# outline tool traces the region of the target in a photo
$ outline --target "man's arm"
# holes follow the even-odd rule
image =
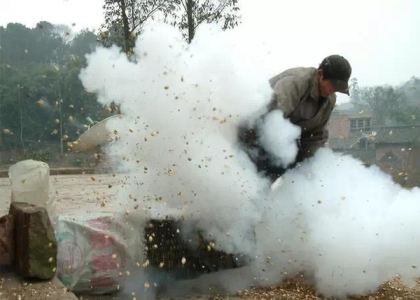
[[[321,124],[311,130],[307,131],[303,131],[301,137],[300,141],[300,145],[298,155],[296,161],[301,161],[306,158],[312,157],[319,148],[324,147],[328,139],[329,135],[328,129],[327,125],[329,121],[336,102],[336,98],[335,93],[328,98],[327,106],[323,115],[323,120]]]
[[[323,147],[328,139],[329,134],[327,128],[328,118],[323,124],[317,127],[312,130],[307,132],[303,132],[300,139],[300,145],[298,154],[295,162],[299,162],[307,158],[312,157],[319,148]]]

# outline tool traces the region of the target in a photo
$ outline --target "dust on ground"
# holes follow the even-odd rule
[[[163,300],[178,300],[182,299],[195,300],[220,300],[224,299],[235,300],[248,300],[252,299],[265,300],[339,300],[336,298],[329,298],[318,295],[310,285],[302,278],[289,279],[278,286],[269,288],[259,288],[240,291],[235,295],[207,295],[193,296],[181,298],[156,298]],[[357,296],[348,296],[348,300],[416,300],[420,299],[420,284],[418,281],[415,286],[410,288],[402,284],[401,279],[397,278],[394,281],[385,283],[381,286],[376,293],[367,295]],[[136,298],[122,298],[117,295],[104,295],[102,296],[86,295],[84,296],[79,296],[79,300],[131,300]]]
[[[79,175],[58,175],[50,177],[55,190],[56,200],[56,212],[59,214],[74,214],[91,211],[113,212],[123,209],[115,196],[120,185],[125,181],[127,176],[122,174],[96,174],[92,175],[84,174]],[[336,298],[326,298],[321,295],[317,295],[313,288],[306,282],[303,276],[300,278],[294,278],[284,282],[277,287],[252,289],[241,291],[236,295],[227,296],[223,295],[217,296],[211,295],[192,296],[187,299],[200,299],[204,300],[215,299],[231,299],[235,300],[244,299],[257,299],[266,300],[271,299],[282,300],[305,299],[309,300],[322,299],[332,300]],[[414,287],[408,287],[402,284],[401,280],[397,276],[396,279],[390,282],[384,283],[376,293],[357,297],[349,296],[348,299],[357,300],[411,300],[420,299],[420,285],[419,281]],[[8,178],[0,178],[0,216],[8,213],[10,203],[11,191],[11,186]],[[122,299],[117,293],[116,295],[94,296],[82,295],[78,299],[99,300],[118,300]],[[22,299],[35,299],[33,295],[45,295],[43,291],[38,291],[31,288],[26,288],[27,293],[20,295]],[[4,299],[19,299],[17,294],[10,290],[5,290],[4,279],[0,284],[7,295],[11,295],[11,298],[1,298]],[[20,290],[25,291],[23,284]],[[50,287],[46,285],[46,291]],[[61,293],[65,293],[64,289]]]
[[[115,196],[120,183],[124,182],[127,176],[123,175],[101,174],[81,174],[79,175],[62,175],[50,176],[55,195],[56,211],[57,214],[74,214],[82,212],[90,211],[113,212],[118,210],[122,206],[116,200]],[[11,187],[9,178],[0,178],[0,215],[8,214],[11,198]]]
[[[13,273],[2,274],[0,271],[0,299],[5,300],[43,300],[47,299],[52,300],[77,300],[78,298],[60,283],[57,277],[50,281],[19,280]]]

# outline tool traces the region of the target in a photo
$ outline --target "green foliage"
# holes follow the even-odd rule
[[[216,23],[220,24],[223,30],[234,28],[239,24],[240,20],[238,0],[153,0],[149,1],[129,0],[104,0],[105,22],[102,26],[103,31],[99,36],[99,40],[104,46],[108,47],[114,44],[120,47],[128,54],[132,53],[135,44],[135,40],[138,35],[142,33],[144,25],[148,19],[153,19],[157,16],[161,16],[164,22],[168,23],[180,29],[185,39],[190,43],[193,39],[198,26],[203,23]]]
[[[39,150],[30,149],[24,150],[22,158],[22,160],[26,160],[30,159],[44,162],[48,163],[50,161],[51,157],[51,153],[49,149],[48,148],[46,149],[37,149]]]
[[[231,29],[239,25],[240,21],[239,9],[238,4],[238,0],[176,0],[174,4],[174,9],[167,14],[166,15],[166,21],[179,28],[182,32],[185,39],[190,43],[194,37],[197,27],[204,23],[216,23],[220,24],[223,30]]]
[[[70,43],[70,45],[69,52],[71,56],[77,60],[77,58],[83,58],[86,54],[91,53],[93,52],[98,44],[98,37],[93,32],[86,30],[82,30]]]
[[[360,110],[370,111],[372,114],[372,125],[377,126],[393,125],[396,122],[405,124],[410,123],[413,111],[418,111],[419,106],[416,107],[410,104],[407,98],[405,91],[401,88],[395,88],[388,85],[364,87],[359,87],[357,80],[355,78],[351,80],[350,88],[351,102]]]
[[[41,22],[34,28],[30,29],[19,23],[9,23],[5,28],[0,26],[0,38],[1,48],[0,53],[1,63],[17,66],[25,66],[34,63],[36,64],[61,63],[66,60],[67,46],[65,43],[65,35],[61,35],[56,33],[54,25],[47,22]]]
[[[29,29],[20,24],[8,24],[6,28],[0,27],[0,137],[0,150],[11,150],[24,149],[35,143],[45,143],[60,144],[62,135],[67,135],[69,141],[76,139],[85,129],[86,118],[90,117],[97,122],[107,116],[102,106],[98,103],[95,95],[86,92],[78,76],[81,70],[86,65],[85,54],[93,51],[96,45],[96,37],[94,33],[85,30],[70,40],[67,33],[68,28],[64,26],[57,27],[47,22],[39,22],[36,28]]]
[[[114,44],[122,48],[127,53],[131,53],[134,47],[136,37],[143,31],[143,26],[148,19],[154,19],[155,14],[160,13],[166,14],[169,10],[171,10],[175,1],[169,0],[154,0],[150,1],[128,0],[104,0],[104,6],[103,4],[105,22],[102,26],[103,32],[100,34],[99,39],[104,46],[108,47]]]
[[[395,119],[399,122],[406,125],[420,125],[420,78],[413,77],[400,87],[399,86],[398,91],[404,95],[405,99],[405,105],[401,107],[401,110],[395,115]]]

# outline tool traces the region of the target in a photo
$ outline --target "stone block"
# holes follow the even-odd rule
[[[57,265],[57,244],[53,228],[47,212],[45,208],[40,207],[30,204],[19,202],[12,202],[10,209],[10,214],[14,216],[15,224],[15,236],[16,250],[15,254],[16,264],[18,274],[24,277],[43,279],[50,279],[54,277]]]
[[[9,214],[4,216],[0,218],[0,265],[9,265],[13,264],[14,256],[14,220],[13,216]]]

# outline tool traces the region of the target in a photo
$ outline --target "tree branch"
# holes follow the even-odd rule
[[[185,3],[184,0],[180,0],[182,5],[183,6],[185,11],[187,11],[186,1]],[[189,0],[185,0],[187,1]]]
[[[140,21],[139,23],[141,24],[145,22],[150,16],[163,7],[164,4],[162,3],[158,6],[157,6],[154,8],[141,20]]]
[[[211,13],[206,14],[201,16],[200,17],[196,16],[197,23],[196,24],[195,29],[201,24],[205,21],[214,16],[215,18],[219,13],[220,15],[227,6],[228,2],[229,1],[219,1],[219,6]]]

